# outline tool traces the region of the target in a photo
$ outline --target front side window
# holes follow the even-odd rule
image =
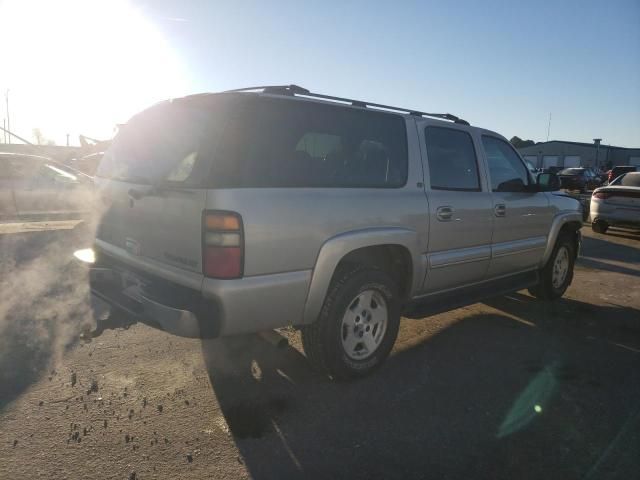
[[[406,184],[408,163],[405,120],[400,116],[379,112],[372,112],[295,100],[263,99],[249,100],[241,110],[234,112],[224,133],[222,144],[216,153],[211,174],[212,188],[272,187],[383,188],[396,188]]]
[[[492,191],[499,192],[514,192],[523,191],[529,183],[529,176],[526,168],[522,161],[509,144],[501,139],[494,137],[483,135],[482,140],[487,158],[491,180],[491,185]]]
[[[425,132],[431,189],[444,190],[479,191],[480,187],[476,155],[471,136],[467,132],[445,127],[426,127]]]

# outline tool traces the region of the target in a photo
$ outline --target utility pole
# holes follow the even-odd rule
[[[69,142],[70,134],[67,133],[66,136],[66,144],[67,148],[69,146]]]
[[[550,132],[551,118],[551,111],[549,114],[548,126],[547,135],[546,141],[549,141]]]
[[[9,89],[7,89],[5,93],[5,97],[6,115],[6,130],[11,131],[10,119],[9,106]],[[9,135],[8,139],[8,143],[11,143],[11,136]]]
[[[601,142],[602,139],[598,138],[594,138],[596,139],[593,139],[595,147],[596,147],[595,167],[597,169],[599,166],[599,150]]]
[[[7,144],[7,135],[5,130],[6,128],[6,119],[3,118],[3,143]]]

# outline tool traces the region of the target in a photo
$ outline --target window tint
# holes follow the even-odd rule
[[[493,191],[522,191],[529,182],[529,177],[525,166],[516,153],[507,143],[497,138],[489,136],[482,136],[483,144],[487,157],[491,180],[491,186]]]
[[[466,190],[479,191],[480,187],[476,155],[471,136],[466,132],[444,127],[426,127],[425,132],[431,189],[458,190]]]
[[[213,188],[257,187],[401,187],[407,182],[407,152],[405,123],[402,117],[385,113],[371,112],[298,101],[254,98],[246,101],[245,105],[232,114],[213,163],[211,181]]]
[[[333,152],[342,150],[342,141],[341,136],[316,132],[308,132],[303,135],[296,146],[296,151],[306,151],[311,157],[320,158],[325,157]]]

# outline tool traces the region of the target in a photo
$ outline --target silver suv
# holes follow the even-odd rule
[[[319,369],[338,379],[365,375],[384,361],[396,339],[400,317],[420,318],[524,287],[541,299],[559,298],[570,284],[580,243],[581,207],[577,200],[550,192],[559,186],[553,173],[533,177],[520,156],[503,137],[448,114],[433,114],[318,94],[293,85],[195,95],[159,103],[133,117],[118,133],[97,170],[97,182],[107,206],[98,229],[91,275],[92,293],[104,301],[176,335],[211,337],[263,331],[290,325],[300,329],[307,357]]]

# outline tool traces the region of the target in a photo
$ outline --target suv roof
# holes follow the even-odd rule
[[[303,100],[320,100],[336,104],[345,106],[383,111],[421,117],[428,117],[451,121],[463,125],[471,125],[467,121],[462,119],[455,115],[448,113],[429,113],[407,108],[392,106],[370,102],[310,92],[308,89],[293,84],[291,85],[261,86],[236,89],[226,91],[218,93],[204,93],[191,95],[174,100],[186,101],[206,98],[213,95],[217,95],[233,93],[259,93],[271,96],[281,96],[294,97]]]

